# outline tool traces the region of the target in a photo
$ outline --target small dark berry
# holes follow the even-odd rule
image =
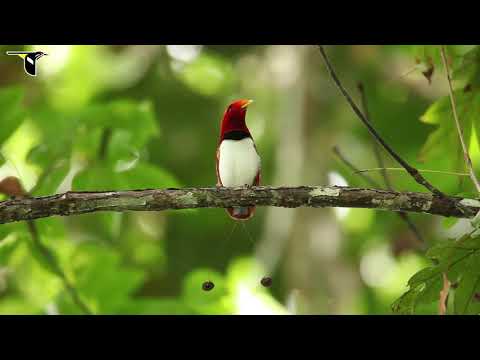
[[[272,280],[271,278],[266,276],[261,279],[261,285],[265,287],[270,287],[272,284]]]
[[[205,291],[209,291],[213,289],[215,285],[214,284],[214,283],[210,281],[207,281],[202,284],[202,289]]]
[[[478,292],[474,294],[474,298],[476,301],[480,301],[480,292],[479,294]]]

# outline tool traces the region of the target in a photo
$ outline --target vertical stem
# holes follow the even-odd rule
[[[463,130],[460,124],[456,108],[456,103],[454,95],[450,72],[448,63],[446,55],[445,47],[443,44],[440,49],[443,63],[447,76],[448,83],[449,89],[449,94],[453,115],[462,148],[465,162],[469,172],[470,177],[476,188],[477,192],[480,192],[480,183],[477,178],[474,171],[472,162],[470,157],[468,151],[464,138]]]
[[[106,157],[108,145],[111,137],[112,135],[112,128],[109,127],[104,129],[102,135],[98,153],[98,157],[99,159],[103,159]]]
[[[414,179],[418,183],[426,188],[434,194],[445,199],[446,195],[432,185],[419,173],[417,169],[411,166],[390,147],[369,122],[343,86],[335,72],[322,45],[319,45],[319,49],[328,71],[332,79],[340,91],[347,101],[354,112],[360,120],[367,128],[371,134],[384,148]]]

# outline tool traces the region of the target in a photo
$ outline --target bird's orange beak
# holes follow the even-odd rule
[[[243,100],[241,106],[242,109],[246,108],[254,101],[252,100]]]

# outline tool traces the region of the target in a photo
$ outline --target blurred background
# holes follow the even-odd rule
[[[332,150],[334,146],[359,169],[379,167],[373,140],[332,83],[316,46],[218,46],[204,45],[114,46],[22,46],[0,46],[0,180],[8,176],[18,177],[26,190],[37,197],[72,190],[112,190],[175,187],[206,187],[215,185],[215,155],[221,118],[230,101],[240,98],[255,99],[247,114],[247,122],[262,159],[262,185],[324,185],[373,186],[351,170]],[[410,214],[421,240],[397,213],[361,209],[259,208],[245,228],[233,225],[223,209],[125,213],[97,213],[65,218],[58,217],[36,220],[37,240],[26,223],[0,224],[0,313],[5,314],[282,314],[391,314],[391,305],[407,288],[408,279],[428,263],[420,248],[456,230],[439,217]],[[388,143],[409,162],[423,170],[464,171],[461,157],[452,128],[436,123],[435,112],[442,111],[448,90],[437,46],[326,46],[333,67],[359,105],[361,97],[357,85],[362,82],[371,120]],[[450,194],[467,193],[472,189],[464,178],[439,174],[425,174],[426,178],[443,191]],[[8,50],[44,51],[49,54],[38,61],[38,77],[25,75],[21,58],[4,54]],[[402,171],[387,172],[392,188],[401,191],[425,191]],[[474,46],[448,46],[450,56],[464,63]],[[472,135],[472,161],[478,165],[480,158],[476,136]],[[382,189],[387,187],[380,171],[367,173]],[[271,288],[263,288],[259,280],[266,275],[274,279]],[[202,291],[202,282],[212,280],[216,287],[210,292]],[[384,166],[398,167],[381,149]],[[55,259],[46,259],[42,246]],[[435,304],[425,312],[436,312]]]

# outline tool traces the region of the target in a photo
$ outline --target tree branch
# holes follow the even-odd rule
[[[335,83],[357,116],[367,128],[372,135],[385,149],[414,179],[418,183],[426,188],[434,194],[441,197],[445,197],[446,195],[432,185],[419,173],[417,169],[413,167],[409,164],[392,149],[383,139],[373,127],[360,110],[346,90],[341,83],[328,59],[325,51],[322,45],[318,45],[319,49],[329,73]]]
[[[400,192],[383,190],[346,187],[299,186],[301,187],[280,187],[198,188],[116,191],[92,192],[69,192],[45,197],[13,199],[0,202],[0,224],[18,221],[37,219],[57,215],[68,216],[100,211],[157,211],[173,209],[210,208],[226,208],[234,206],[269,206],[293,208],[300,207],[340,207],[367,208],[394,211],[425,213],[449,217],[472,218],[480,208],[480,201],[455,197],[437,197],[427,193]]]
[[[377,162],[378,166],[382,169],[381,172],[385,185],[387,189],[392,190],[394,186],[392,186],[388,175],[385,169],[385,166],[378,142],[374,142],[373,145],[374,152]],[[372,122],[368,106],[366,95],[363,84],[359,83],[357,86],[360,92],[362,108],[364,112],[366,118],[370,123]]]

